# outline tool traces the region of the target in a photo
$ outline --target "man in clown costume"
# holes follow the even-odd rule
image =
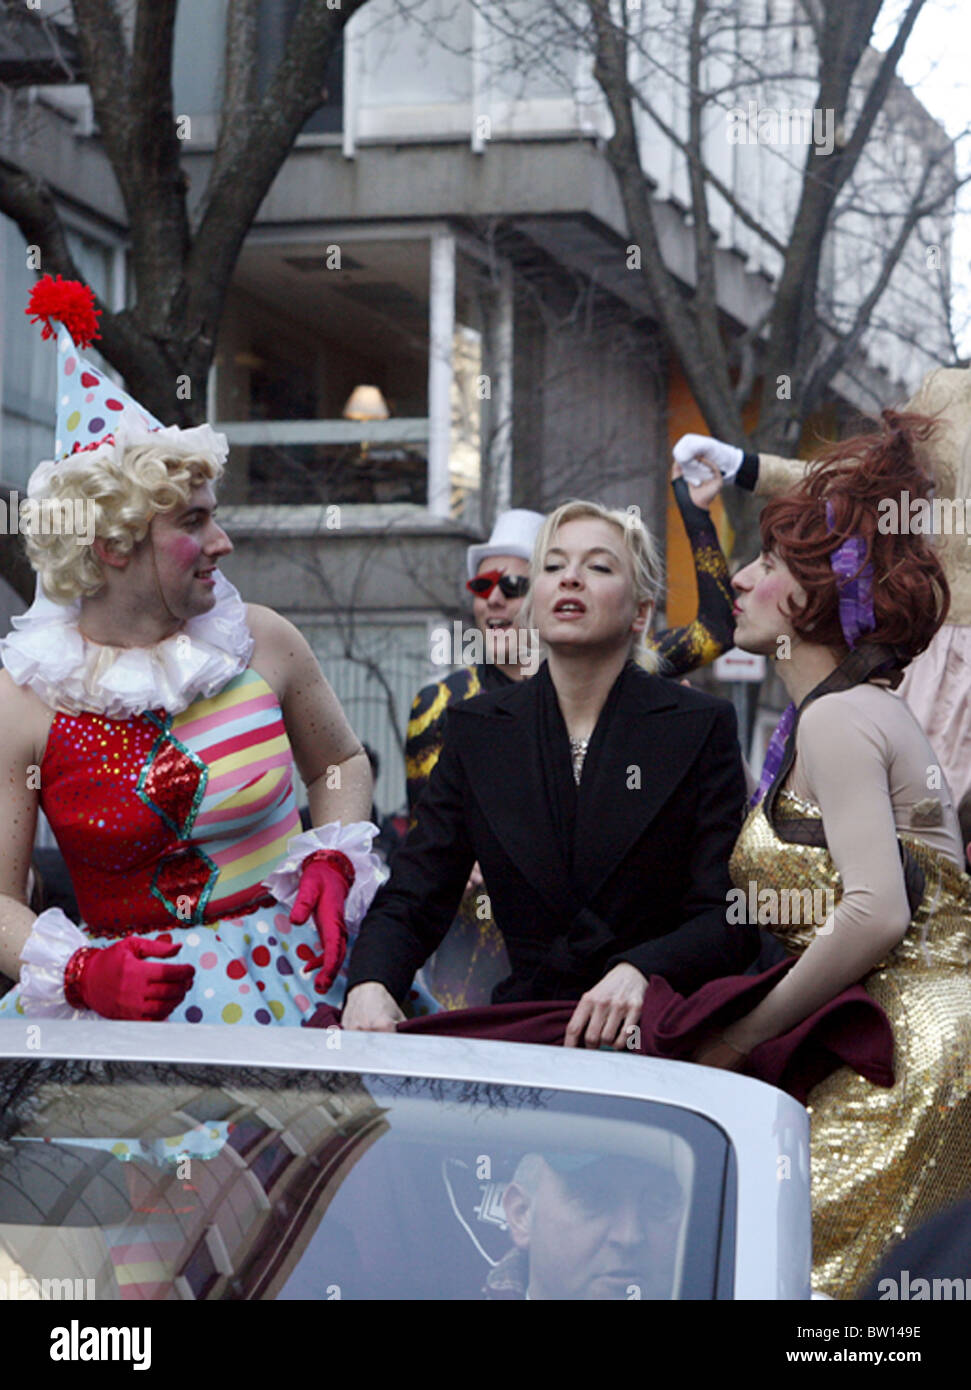
[[[343,988],[338,976],[346,947],[380,880],[380,862],[371,850],[369,761],[305,640],[291,624],[269,609],[244,604],[217,566],[233,547],[215,517],[215,490],[226,463],[227,441],[209,427],[165,428],[79,354],[98,333],[93,295],[86,286],[44,277],[35,287],[28,311],[58,354],[57,436],[52,460],[41,463],[30,479],[22,526],[38,581],[36,601],[0,645],[0,760],[0,970],[19,983],[0,1003],[0,1019],[43,1016],[290,1025],[307,1023],[320,1001],[339,1002]],[[83,920],[83,931],[55,907],[35,916],[27,905],[27,878],[39,806],[47,814],[70,872]],[[306,786],[314,829],[301,835],[293,784],[294,763]],[[76,516],[88,518],[81,534],[48,524],[52,515]]]

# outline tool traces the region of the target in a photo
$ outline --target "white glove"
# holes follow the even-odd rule
[[[673,450],[674,461],[680,465],[684,476],[689,485],[702,484],[712,475],[701,460],[706,459],[718,468],[726,482],[733,481],[744,459],[744,450],[711,437],[694,434],[685,434],[677,441]]]

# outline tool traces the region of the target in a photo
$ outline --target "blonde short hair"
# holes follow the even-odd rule
[[[573,499],[560,505],[547,516],[537,536],[530,567],[530,588],[518,621],[523,627],[532,625],[532,596],[537,578],[554,537],[561,526],[567,522],[584,519],[594,519],[607,522],[620,532],[624,549],[631,563],[635,603],[650,602],[656,609],[663,587],[663,568],[656,543],[642,521],[637,507],[626,510],[611,509],[597,502]],[[660,659],[657,653],[647,642],[645,635],[632,634],[631,654],[638,663],[653,674],[660,669]]]
[[[225,465],[216,455],[202,452],[178,454],[165,442],[136,444],[121,451],[100,451],[87,468],[66,468],[60,476],[55,469],[46,485],[46,494],[57,506],[94,508],[93,535],[111,544],[116,552],[125,556],[146,536],[155,515],[186,505],[193,490],[207,482],[218,482]],[[29,559],[48,598],[65,603],[95,594],[105,583],[102,567],[92,547],[73,534],[50,534],[51,528],[29,522],[21,526]]]

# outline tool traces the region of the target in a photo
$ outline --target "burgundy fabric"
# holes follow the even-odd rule
[[[873,1083],[885,1087],[894,1085],[892,1028],[886,1014],[859,983],[842,991],[792,1029],[752,1050],[742,1072],[778,1087],[804,1103],[811,1089],[843,1064]],[[642,1050],[649,1055],[670,1058],[688,1058],[710,1030],[721,1031],[751,1011],[796,961],[792,958],[781,962],[760,975],[727,977],[712,981],[687,998],[678,995],[661,977],[651,977],[642,1015]]]
[[[877,1085],[893,1086],[893,1035],[887,1015],[859,984],[840,993],[788,1032],[755,1048],[746,1061],[742,1073],[781,1088],[804,1104],[812,1088],[843,1064]],[[709,1032],[722,1030],[751,1011],[795,962],[789,958],[757,976],[729,976],[709,982],[687,998],[680,995],[659,975],[650,978],[641,1016],[640,1054],[687,1061]],[[561,1045],[576,1003],[544,1002],[499,1005],[436,1014],[401,1022],[396,1031],[446,1037],[464,1037],[555,1045]],[[312,1027],[340,1026],[340,1011],[321,1004],[307,1024]]]
[[[576,1006],[575,1002],[538,1001],[485,1006],[462,1010],[446,1011],[404,1021],[397,1025],[397,1032],[416,1033],[445,1037],[468,1037],[502,1041],[562,1045],[568,1023]],[[322,1003],[307,1022],[308,1027],[323,1028],[340,1025],[341,1011]]]

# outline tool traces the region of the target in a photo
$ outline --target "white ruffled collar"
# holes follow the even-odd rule
[[[217,570],[215,577],[216,605],[208,612],[187,622],[181,631],[151,647],[118,648],[89,641],[79,632],[80,601],[69,604],[54,603],[40,591],[28,612],[12,619],[14,631],[0,642],[0,658],[16,684],[29,687],[50,707],[70,713],[94,712],[116,720],[157,707],[177,715],[199,697],[209,698],[248,667],[254,644],[246,622],[245,607],[236,588]]]

